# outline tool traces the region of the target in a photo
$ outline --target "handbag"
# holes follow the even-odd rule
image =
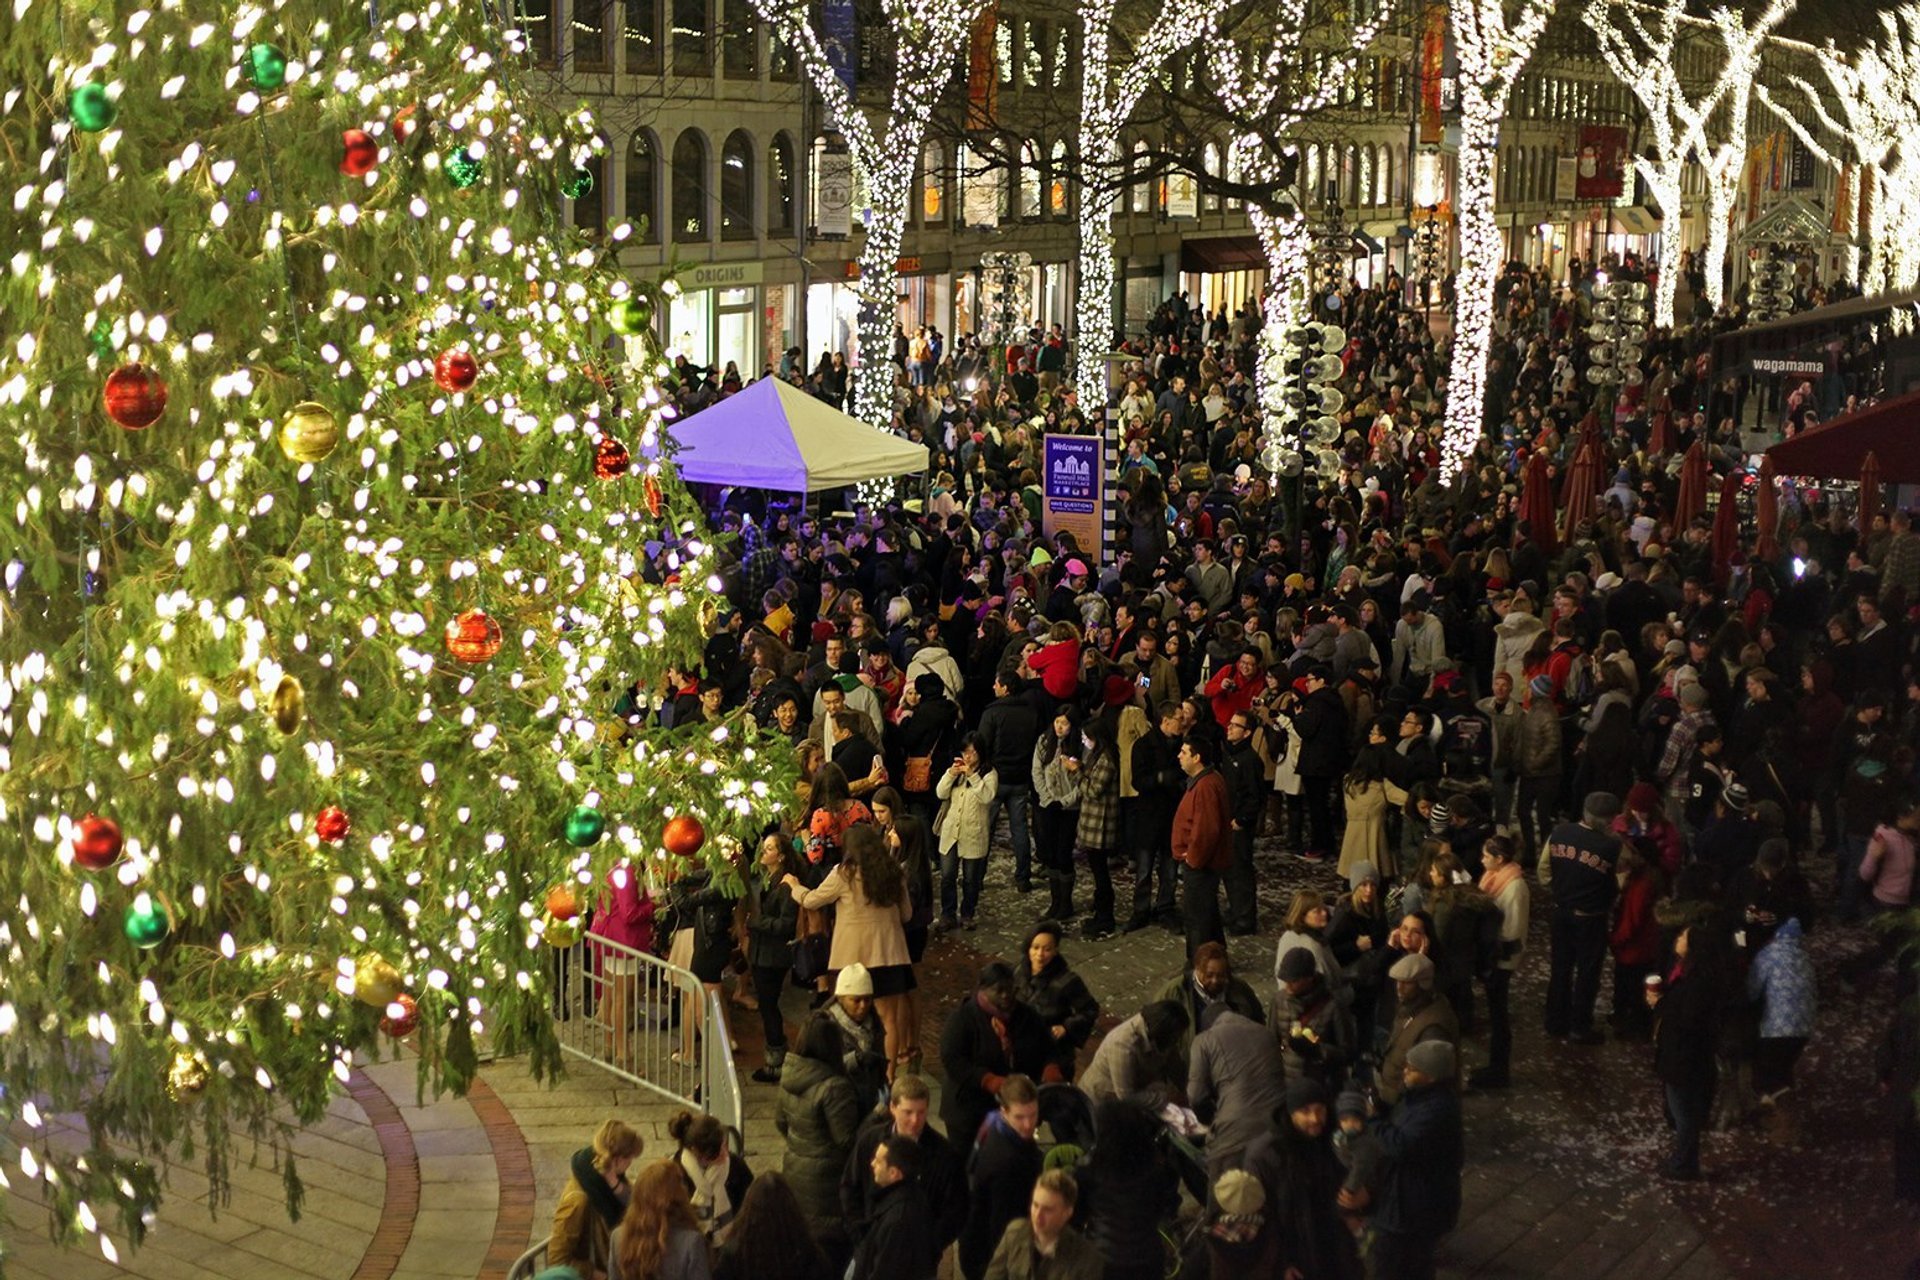
[[[924,793],[933,789],[932,767],[932,756],[909,756],[905,762],[903,777],[903,790],[912,793]]]
[[[792,974],[796,983],[805,986],[811,985],[826,973],[829,954],[829,936],[823,933],[805,936],[796,941],[792,965]]]

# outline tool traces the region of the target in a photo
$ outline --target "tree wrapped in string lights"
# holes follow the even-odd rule
[[[1335,101],[1391,13],[1386,6],[1351,28],[1349,41],[1335,44],[1337,32],[1311,20],[1308,0],[1278,0],[1270,13],[1263,9],[1253,38],[1217,41],[1207,67],[1209,86],[1223,113],[1235,123],[1229,146],[1231,168],[1249,187],[1287,183],[1296,163],[1287,139],[1303,122]],[[1268,266],[1269,282],[1263,305],[1264,320],[1256,360],[1256,385],[1263,411],[1264,457],[1278,459],[1274,440],[1291,440],[1298,430],[1301,410],[1286,396],[1282,368],[1289,356],[1283,338],[1310,317],[1312,235],[1303,210],[1248,202],[1249,214]]]
[[[1220,6],[1213,0],[1161,0],[1131,48],[1117,51],[1116,0],[1082,0],[1079,10],[1082,33],[1078,273],[1073,377],[1080,404],[1088,408],[1107,403],[1106,358],[1112,337],[1116,285],[1112,223],[1118,196],[1126,181],[1120,143],[1122,132],[1169,58],[1212,33]]]
[[[1554,8],[1554,0],[1521,0],[1510,16],[1506,0],[1461,0],[1447,7],[1457,56],[1460,127],[1456,185],[1460,255],[1456,278],[1453,345],[1442,444],[1442,475],[1449,479],[1458,474],[1483,432],[1488,358],[1491,350],[1494,296],[1501,263],[1501,239],[1495,215],[1494,173],[1499,129],[1511,92],[1530,58]]]
[[[1695,68],[1689,61],[1685,77],[1681,69],[1692,28],[1683,0],[1666,0],[1651,10],[1613,0],[1590,0],[1582,15],[1610,71],[1635,95],[1646,114],[1643,148],[1632,163],[1662,211],[1660,270],[1654,289],[1654,324],[1673,327],[1682,237],[1682,192],[1685,167],[1694,156],[1733,170],[1732,186],[1723,181],[1719,190],[1730,199],[1744,161],[1747,105],[1763,39],[1793,10],[1791,0],[1776,0],[1751,24],[1739,12],[1721,7],[1710,16],[1725,55],[1716,72],[1691,94],[1687,85]],[[1719,262],[1708,261],[1708,277],[1717,303],[1726,244],[1727,204],[1710,220],[1710,239],[1718,232]],[[1708,121],[1723,110],[1728,117],[1718,154],[1706,142]]]
[[[1831,42],[1815,55],[1824,88],[1801,76],[1787,78],[1795,96],[1791,102],[1777,102],[1763,83],[1755,89],[1760,98],[1811,152],[1836,169],[1850,165],[1872,186],[1865,235],[1867,258],[1859,283],[1868,295],[1911,288],[1920,275],[1920,154],[1909,143],[1920,126],[1920,7],[1909,5],[1881,15],[1882,37],[1849,54]],[[1810,127],[1792,108],[1796,100],[1815,122]],[[1904,311],[1895,311],[1895,324],[1904,322]]]
[[[111,1260],[153,1220],[167,1155],[190,1137],[217,1200],[240,1142],[273,1144],[295,1212],[302,1196],[288,1126],[318,1119],[357,1054],[410,1037],[424,1090],[465,1087],[482,1042],[554,1069],[542,907],[557,884],[591,892],[615,858],[646,865],[700,824],[710,861],[731,838],[750,838],[792,766],[737,721],[671,737],[610,722],[618,690],[700,664],[717,582],[698,507],[660,458],[659,355],[645,337],[657,293],[635,292],[610,259],[626,232],[592,245],[564,229],[562,191],[577,193],[596,136],[588,116],[544,117],[517,98],[521,41],[480,6],[304,0],[185,6],[15,0],[0,135],[20,164],[0,225],[8,270],[0,300],[14,327],[0,353],[0,506],[13,520],[0,599],[0,812],[13,839],[0,872],[0,1099],[14,1188],[46,1203],[56,1236],[93,1240]]]
[[[1725,88],[1717,112],[1705,117],[1705,127],[1699,140],[1707,181],[1709,214],[1703,265],[1708,299],[1717,311],[1726,301],[1726,271],[1732,220],[1748,158],[1751,108],[1766,39],[1795,10],[1795,0],[1774,0],[1758,18],[1748,23],[1737,10],[1719,8],[1710,17],[1722,45],[1720,82]]]
[[[920,154],[934,108],[947,88],[962,45],[987,0],[881,0],[894,73],[886,112],[872,121],[854,98],[806,0],[751,0],[755,9],[794,54],[811,88],[819,94],[827,121],[844,136],[859,188],[864,188],[866,217],[859,278],[858,359],[853,378],[854,415],[875,426],[888,427],[893,419],[896,369],[889,361],[895,320],[898,261]],[[852,57],[851,50],[840,50],[842,60]]]

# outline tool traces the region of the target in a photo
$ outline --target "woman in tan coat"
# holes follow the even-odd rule
[[[846,829],[842,859],[814,889],[808,889],[797,876],[789,875],[782,880],[801,908],[814,911],[835,907],[828,968],[836,972],[856,963],[865,966],[872,978],[875,1009],[884,1027],[888,1061],[895,1067],[918,1053],[917,1032],[908,1016],[908,994],[917,986],[903,929],[913,910],[901,864],[892,857],[878,828],[869,823]]]
[[[1406,792],[1383,775],[1376,752],[1362,750],[1344,779],[1343,790],[1346,823],[1338,865],[1340,876],[1347,877],[1355,864],[1369,862],[1384,876],[1390,878],[1395,875],[1395,860],[1387,837],[1385,816],[1389,805],[1404,805],[1409,797]]]

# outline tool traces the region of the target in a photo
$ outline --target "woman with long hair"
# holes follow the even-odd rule
[[[790,1183],[776,1170],[756,1177],[748,1188],[726,1241],[721,1247],[713,1273],[713,1280],[836,1280],[830,1265],[812,1236]]]
[[[708,1246],[693,1209],[687,1180],[675,1159],[665,1159],[648,1164],[634,1179],[632,1195],[620,1226],[613,1236],[608,1280],[711,1280]]]
[[[1386,829],[1386,813],[1389,805],[1405,805],[1410,795],[1385,775],[1381,756],[1372,750],[1362,750],[1355,757],[1342,785],[1346,821],[1338,867],[1340,875],[1349,876],[1358,863],[1369,863],[1385,875],[1393,876],[1395,864]]]
[[[624,1217],[631,1192],[626,1172],[644,1150],[644,1138],[622,1120],[608,1119],[598,1127],[589,1145],[572,1156],[569,1180],[556,1208],[546,1256],[551,1266],[571,1268],[588,1280],[604,1275],[611,1250],[611,1236]]]
[[[747,928],[746,957],[762,1023],[766,1047],[766,1062],[754,1071],[752,1079],[765,1084],[777,1083],[787,1048],[785,1026],[778,1003],[791,969],[799,915],[798,905],[781,883],[787,875],[798,875],[801,869],[800,857],[791,842],[774,829],[763,836],[752,882],[752,903]]]
[[[912,912],[904,869],[890,851],[878,827],[870,821],[847,829],[844,858],[815,888],[809,889],[797,875],[787,875],[782,882],[803,910],[821,910],[832,905],[836,911],[828,968],[835,973],[857,963],[866,967],[872,979],[875,1008],[884,1026],[887,1061],[897,1067],[917,1053],[916,1035],[907,1018],[907,996],[916,984],[903,929]]]
[[[1057,708],[1048,728],[1037,735],[1031,767],[1035,806],[1035,856],[1047,873],[1050,896],[1047,917],[1065,922],[1073,917],[1073,853],[1080,803],[1079,758],[1081,754],[1080,712],[1070,704]]]
[[[800,835],[806,861],[797,876],[806,887],[817,887],[840,861],[845,835],[851,827],[873,821],[867,805],[852,796],[846,776],[839,766],[827,761],[812,773],[806,811]],[[832,917],[824,910],[811,910],[802,905],[798,934],[802,939],[832,932]],[[815,982],[818,1004],[832,991],[828,976],[824,971]]]
[[[928,827],[918,816],[905,810],[900,794],[891,787],[882,787],[874,793],[872,809],[888,850],[902,869],[912,910],[903,930],[910,964],[918,965],[925,953],[936,908],[936,893]],[[918,1040],[920,1009],[917,986],[906,992],[907,1069],[918,1075],[921,1050]]]

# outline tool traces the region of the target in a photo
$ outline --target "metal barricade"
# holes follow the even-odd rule
[[[742,1127],[743,1103],[718,992],[709,993],[694,975],[655,956],[587,934],[575,946],[550,952],[556,1028],[563,1051],[695,1110],[704,1110],[737,1132]]]

